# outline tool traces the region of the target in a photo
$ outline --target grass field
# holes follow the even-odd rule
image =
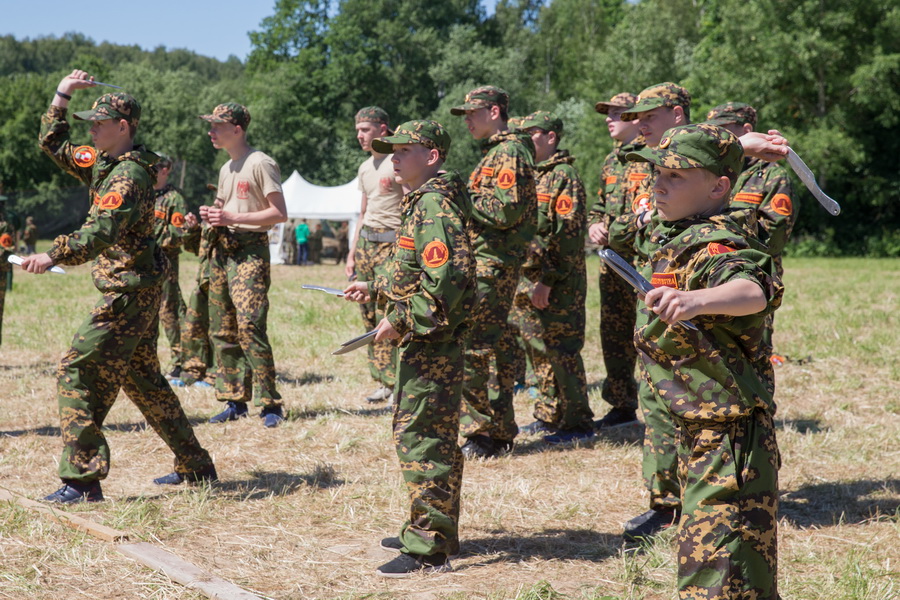
[[[377,548],[380,537],[395,535],[406,511],[406,497],[389,434],[390,412],[362,400],[371,387],[362,351],[336,357],[329,354],[342,341],[363,331],[357,307],[320,293],[300,290],[301,282],[341,286],[342,266],[274,267],[270,332],[289,420],[280,428],[268,431],[254,418],[218,426],[204,423],[219,408],[211,392],[191,389],[178,393],[202,443],[212,452],[222,481],[214,487],[161,491],[150,480],[171,470],[171,455],[127,399],[121,396],[105,424],[114,464],[103,484],[107,502],[67,510],[132,534],[132,541],[149,541],[227,579],[269,598],[554,599],[673,599],[675,556],[669,535],[641,552],[624,552],[620,544],[621,523],[646,509],[647,497],[640,480],[640,428],[633,427],[575,449],[547,449],[534,439],[521,438],[513,456],[465,465],[461,524],[462,554],[453,573],[395,581],[376,578],[373,570],[392,556]],[[776,350],[793,359],[777,369],[778,433],[783,456],[779,551],[781,592],[784,600],[887,600],[900,597],[900,390],[900,260],[787,259],[785,301],[776,318]],[[55,367],[76,329],[98,297],[86,265],[64,276],[15,274],[15,290],[7,296],[0,361],[0,486],[35,499],[57,489],[56,464],[61,449],[55,394]],[[121,598],[190,599],[202,597],[116,553],[113,546],[56,524],[9,503],[0,503],[0,598],[29,599]],[[606,413],[598,388],[604,376],[597,329],[599,311],[596,285],[592,280],[588,302],[588,337],[584,356],[595,414]],[[192,289],[196,261],[183,261],[181,279],[185,295]],[[516,406],[519,425],[532,421],[528,400],[520,393]],[[160,356],[169,358],[162,340]]]

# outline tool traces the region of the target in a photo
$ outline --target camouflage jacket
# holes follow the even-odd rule
[[[537,231],[529,247],[529,252],[522,272],[528,279],[553,287],[573,277],[584,278],[585,267],[584,244],[586,229],[586,193],[580,178],[573,165],[574,159],[566,150],[559,150],[548,160],[535,165],[538,214]]]
[[[121,156],[112,157],[89,146],[75,147],[69,140],[69,124],[66,119],[66,109],[52,106],[43,116],[39,147],[61,168],[89,186],[92,203],[87,220],[78,231],[55,238],[48,254],[55,264],[78,265],[93,259],[92,274],[95,287],[104,292],[123,292],[159,285],[168,264],[153,238],[154,180],[152,165],[158,157],[139,146]]]
[[[625,184],[626,175],[625,171],[628,164],[624,157],[627,153],[644,147],[645,143],[642,135],[627,143],[615,142],[613,151],[608,154],[602,166],[597,200],[587,216],[589,225],[605,222],[609,226],[610,222],[624,213],[626,207],[623,196],[624,190],[632,186]]]
[[[790,236],[798,215],[798,207],[794,205],[792,186],[785,168],[779,164],[754,158],[745,158],[744,167],[733,189],[731,202],[732,206],[755,209],[759,225],[759,238],[768,248],[769,253],[775,258],[776,265],[781,273],[781,255]]]
[[[652,163],[632,161],[625,165],[622,177],[621,200],[621,212],[609,223],[609,247],[625,257],[637,255],[639,266],[645,267],[652,248],[648,241],[649,233],[659,222],[655,215],[655,206],[653,190],[658,172]],[[654,211],[653,220],[642,228],[638,226],[638,216],[648,210]]]
[[[406,195],[401,202],[401,225],[386,273],[369,284],[370,291],[380,294],[387,303],[386,317],[401,337],[402,343],[410,340],[440,342],[459,339],[474,306],[475,290],[475,262],[467,232],[471,206],[464,182],[455,171],[431,179],[418,189]]]
[[[4,211],[0,210],[0,271],[4,271],[10,268],[11,264],[8,261],[8,256],[16,251],[15,244],[15,230],[13,225],[7,218]],[[3,281],[0,285],[5,286],[7,282]]]
[[[159,246],[171,257],[177,255],[188,233],[184,227],[187,205],[182,193],[173,185],[167,184],[162,188],[155,191],[155,211],[154,236]]]
[[[468,188],[473,207],[470,233],[473,249],[477,254],[503,262],[510,260],[518,261],[523,258],[536,229],[536,200],[533,163],[534,147],[530,137],[523,133],[503,132],[490,137],[484,144],[484,156],[469,178]]]
[[[774,375],[769,358],[772,349],[763,342],[766,316],[780,305],[784,288],[764,247],[726,214],[711,217],[659,223],[649,237],[655,248],[650,257],[653,284],[688,291],[714,287],[736,279],[747,279],[758,283],[765,293],[768,307],[758,313],[741,317],[721,315],[700,315],[691,320],[699,331],[689,330],[679,325],[667,325],[655,313],[649,312],[649,322],[635,332],[635,342],[650,384],[659,397],[665,400],[671,412],[682,419],[709,424],[722,423],[749,415],[756,408],[774,412]]]

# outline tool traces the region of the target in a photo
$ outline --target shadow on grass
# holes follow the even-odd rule
[[[19,437],[31,434],[40,436],[55,437],[61,437],[61,429],[57,426],[45,426],[29,429],[25,429],[6,431],[0,430],[0,437]],[[123,432],[127,433],[144,431],[150,426],[144,421],[140,422],[132,422],[104,424],[101,429],[104,431]],[[204,417],[189,417],[188,420],[193,428],[202,423],[206,423],[208,419]]]
[[[27,365],[0,365],[0,372],[13,372],[22,371],[28,376],[32,378],[36,375],[56,377],[58,362],[42,361]]]
[[[232,495],[235,500],[253,500],[262,499],[273,495],[278,496],[285,496],[293,494],[303,487],[326,489],[342,485],[346,482],[339,478],[333,468],[328,465],[318,465],[309,473],[298,474],[278,471],[273,472],[259,471],[251,473],[251,478],[243,480],[232,480],[220,481],[215,484],[215,488],[220,492]]]
[[[622,537],[618,534],[602,533],[585,529],[546,529],[537,533],[521,535],[504,535],[462,540],[460,558],[479,557],[478,562],[456,569],[461,570],[466,568],[498,563],[524,561],[530,559],[553,560],[584,560],[594,562],[600,562],[618,554],[622,544]]]
[[[839,524],[857,524],[874,520],[889,518],[897,519],[900,512],[900,479],[887,479],[883,480],[864,480],[841,482],[831,482],[809,485],[796,490],[782,490],[779,509],[782,516],[798,527],[805,528],[816,526],[831,526]]]
[[[277,375],[277,383],[286,384],[297,386],[302,386],[322,383],[326,383],[334,381],[335,377],[329,374],[325,375],[310,372],[306,372],[298,377],[290,376],[282,373]]]
[[[557,445],[546,444],[541,437],[533,437],[525,438],[519,435],[512,455],[527,455],[544,452],[562,452],[584,447],[593,447],[599,443],[617,446],[628,446],[643,443],[644,433],[644,425],[633,425],[603,430],[597,433],[593,439]]]
[[[796,430],[799,434],[816,433],[820,433],[824,431],[829,431],[831,427],[822,427],[820,419],[776,419],[775,424],[776,428],[781,430],[790,429]]]

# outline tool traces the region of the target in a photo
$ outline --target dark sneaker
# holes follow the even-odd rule
[[[203,470],[182,474],[177,472],[173,472],[167,475],[153,479],[154,484],[161,485],[178,485],[186,481],[190,484],[194,484],[204,482],[211,482],[219,480],[216,471],[215,466],[211,465]]]
[[[599,430],[613,428],[627,425],[631,425],[639,423],[635,409],[630,409],[612,408],[604,417],[594,422],[593,426],[595,430]]]
[[[675,524],[678,517],[678,511],[673,508],[664,508],[660,509],[652,509],[632,519],[625,523],[624,528],[623,537],[631,541],[638,541],[641,539],[649,539]]]
[[[445,554],[437,554],[428,556],[402,553],[395,558],[377,569],[376,573],[382,577],[391,578],[405,578],[420,573],[436,573],[452,571],[452,565]]]
[[[95,481],[88,483],[66,482],[55,492],[43,498],[44,501],[63,504],[73,504],[83,502],[99,502],[104,500],[102,493],[101,486],[99,481]]]
[[[478,458],[483,459],[498,457],[511,451],[514,442],[508,441],[494,440],[486,436],[476,435],[468,439],[461,449],[463,456],[467,459],[474,459]]]
[[[175,366],[170,372],[165,375],[166,379],[170,380],[180,378],[181,374],[182,374],[182,370],[180,366]]]
[[[378,403],[386,401],[390,401],[392,398],[392,389],[385,386],[381,386],[365,398],[368,403]]]
[[[237,420],[248,416],[248,409],[246,403],[240,402],[228,401],[225,410],[209,419],[209,423],[220,423]]]
[[[558,428],[547,422],[537,419],[532,423],[519,428],[519,432],[526,435],[551,434],[558,432]]]
[[[260,414],[260,417],[263,421],[264,426],[268,428],[273,428],[278,426],[284,420],[282,408],[279,404],[275,406],[268,406],[263,408]]]
[[[543,437],[544,442],[551,445],[557,445],[589,441],[595,437],[595,433],[591,430],[559,430],[556,434],[548,435]]]
[[[380,543],[380,547],[385,550],[392,552],[401,553],[403,548],[403,545],[399,537],[388,537],[382,539]],[[449,554],[447,558],[452,559],[457,557],[459,553],[458,546],[456,551]]]

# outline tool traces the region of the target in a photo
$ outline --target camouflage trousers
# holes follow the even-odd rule
[[[356,275],[358,281],[374,281],[377,275],[384,274],[384,267],[390,259],[394,242],[372,242],[360,236],[354,255]],[[370,373],[374,381],[379,382],[384,386],[390,388],[394,386],[397,363],[397,347],[391,344],[389,340],[385,340],[367,345],[369,367]],[[366,332],[375,328],[383,316],[383,310],[378,310],[375,298],[371,302],[359,304]],[[370,231],[378,233],[388,232],[393,230],[380,228],[366,228]]]
[[[172,357],[169,370],[180,367],[182,362],[181,333],[181,324],[185,316],[185,307],[179,283],[179,252],[167,253],[170,264],[170,269],[162,285],[162,298],[160,308],[160,321],[169,344]]]
[[[637,383],[634,376],[637,354],[634,344],[634,336],[637,297],[636,292],[621,276],[601,262],[599,282],[600,296],[600,336],[603,359],[607,374],[602,386],[602,399],[615,408],[633,410],[637,408]]]
[[[259,406],[279,406],[281,398],[276,389],[274,360],[267,333],[268,293],[271,281],[270,258],[267,233],[229,233],[220,237],[210,252],[209,265],[210,273],[209,298],[210,338],[217,367],[216,376],[216,396],[219,401],[248,402],[252,399]]]
[[[212,352],[209,336],[209,277],[208,262],[202,261],[200,267],[195,288],[192,292],[185,310],[185,314],[181,334],[182,373],[181,378],[187,385],[207,379],[207,375],[212,373],[213,361]],[[215,382],[213,378],[209,383]]]
[[[466,342],[464,380],[460,419],[461,432],[464,437],[485,434],[495,440],[511,442],[518,433],[514,412],[513,401],[518,352],[516,346],[517,342],[507,321],[519,278],[519,263],[505,264],[476,255],[476,305],[472,312],[473,320]]]
[[[571,430],[592,429],[593,415],[589,403],[585,370],[581,354],[585,337],[585,307],[586,293],[585,270],[574,274],[571,279],[552,288],[549,297],[550,305],[545,309],[535,309],[531,299],[535,284],[522,277],[514,299],[512,313],[516,319],[537,382],[538,396],[535,402],[534,417],[562,429]]]
[[[677,535],[679,598],[686,600],[778,600],[777,585],[777,523],[779,454],[772,415],[758,409],[750,416],[726,424],[678,423],[679,475],[683,483],[683,510]]]
[[[0,263],[0,281],[5,285],[0,285],[0,344],[2,344],[2,332],[4,308],[5,304],[6,288],[5,284],[7,272],[11,272],[12,265],[7,260],[7,254],[0,252],[0,259],[3,259]]]
[[[643,366],[639,363],[642,375],[638,391],[638,401],[644,420],[645,426],[642,461],[642,476],[650,497],[650,507],[655,509],[668,508],[681,509],[681,488],[678,478],[678,465],[675,424],[666,405],[656,395],[647,381]],[[636,314],[636,325],[639,329],[648,322],[648,313],[644,304],[640,303],[640,308]]]
[[[59,364],[57,385],[62,437],[64,446],[58,470],[60,479],[85,483],[106,478],[110,465],[110,450],[102,431],[102,426],[121,389],[140,410],[147,422],[175,454],[175,470],[182,474],[204,469],[212,464],[209,454],[200,445],[178,399],[161,373],[157,352],[160,287],[153,287],[126,293],[104,293],[76,334],[72,345]]]
[[[463,465],[463,457],[458,445],[459,417],[463,371],[463,353],[457,341],[438,343],[413,341],[400,348],[395,394],[396,402],[393,419],[393,436],[402,473],[410,498],[410,513],[400,532],[400,539],[407,552],[424,555],[440,553],[451,555],[459,552],[458,526]]]

